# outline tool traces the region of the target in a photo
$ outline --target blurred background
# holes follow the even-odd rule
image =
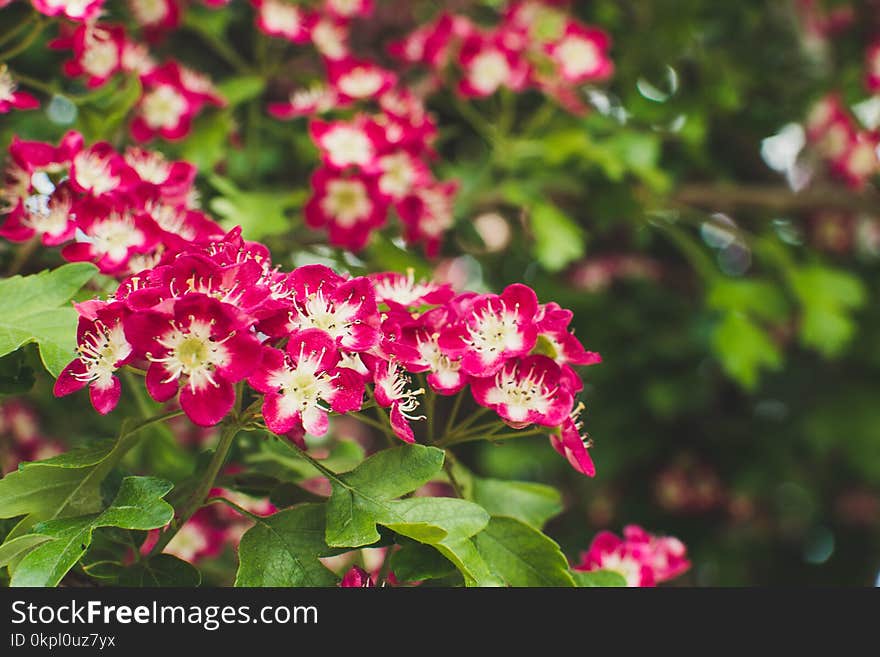
[[[435,260],[403,247],[394,230],[378,232],[365,250],[355,256],[323,245],[323,237],[303,226],[300,208],[319,157],[302,123],[284,125],[267,116],[264,106],[320,72],[315,58],[291,49],[263,90],[199,117],[186,142],[153,146],[201,166],[203,204],[229,225],[244,224],[246,237],[266,241],[280,263],[328,262],[353,272],[408,268],[478,290],[497,290],[518,280],[574,312],[577,336],[604,360],[587,371],[585,427],[594,441],[595,479],[576,474],[541,438],[461,447],[460,458],[481,475],[549,482],[564,489],[566,510],[546,527],[572,560],[601,528],[618,532],[629,522],[685,541],[694,566],[677,585],[875,585],[880,579],[880,220],[876,131],[880,122],[880,61],[872,47],[880,41],[880,2],[831,1],[593,0],[568,5],[572,14],[610,34],[614,74],[609,81],[579,89],[576,113],[536,92],[464,101],[441,91],[427,94],[427,106],[438,118],[438,177],[460,180],[454,223]],[[4,392],[24,390],[43,436],[73,444],[113,424],[81,411],[83,399],[52,400],[44,373],[27,368],[28,352],[5,362]],[[196,36],[156,43],[222,82],[231,67],[205,45],[211,33],[233,35],[234,49],[247,59],[259,49],[248,4],[232,2],[222,17],[193,2],[184,26]],[[503,2],[377,2],[374,16],[351,31],[359,51],[395,69],[384,46],[445,9],[491,24]],[[53,141],[73,126],[104,138],[106,110],[71,103],[59,94],[39,111],[0,116],[0,143],[5,149],[14,134]],[[37,46],[16,60],[16,70],[39,79],[56,74],[65,56]],[[173,440],[156,439],[143,455],[171,472],[187,459]],[[29,257],[24,273],[60,262],[47,250]],[[10,437],[16,410],[5,401],[3,428]],[[7,269],[17,256],[16,247],[4,242],[0,254]],[[419,84],[419,71],[403,69],[400,74]],[[499,129],[485,140],[482,121]],[[292,200],[279,204],[279,189]]]

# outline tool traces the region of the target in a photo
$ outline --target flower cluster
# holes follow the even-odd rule
[[[18,90],[16,82],[8,70],[7,65],[3,64],[0,67],[0,114],[9,113],[12,109],[25,110],[35,109],[39,107],[39,101],[31,95],[25,92]]]
[[[837,94],[828,94],[817,102],[810,112],[806,122],[806,134],[818,153],[828,164],[830,171],[855,189],[861,187],[880,170],[880,159],[878,159],[878,147],[880,147],[880,133],[862,128]]]
[[[97,18],[103,2],[92,2],[85,11],[82,2],[56,2],[34,3],[38,10],[51,15],[60,14],[74,22],[61,24],[59,36],[48,43],[50,48],[71,52],[72,56],[62,67],[67,77],[83,79],[88,88],[99,88],[119,74],[138,78],[142,89],[131,124],[131,133],[136,141],[145,142],[156,137],[171,140],[181,139],[189,133],[192,120],[206,105],[223,106],[225,102],[208,78],[175,60],[169,60],[160,65],[151,57],[148,47],[130,36],[123,25],[101,22]],[[180,10],[174,0],[133,0],[129,3],[134,20],[143,28],[146,36],[155,36],[159,31],[175,28],[179,22]]]
[[[0,474],[5,474],[15,469],[20,462],[43,460],[60,454],[63,450],[63,446],[59,441],[47,437],[42,433],[36,412],[31,406],[19,399],[9,399],[0,404],[0,444],[3,448],[0,452]]]
[[[675,578],[689,569],[690,563],[687,558],[685,545],[677,538],[650,534],[636,524],[624,527],[623,539],[610,532],[606,531],[601,532],[595,537],[588,550],[581,555],[581,562],[573,569],[579,571],[609,570],[620,573],[630,587],[652,587],[662,582]]]
[[[466,97],[487,97],[502,89],[520,92],[530,88],[546,93],[572,112],[583,113],[586,108],[573,89],[578,85],[606,80],[613,74],[613,64],[608,55],[611,40],[604,31],[577,21],[556,3],[542,0],[520,0],[507,5],[498,24],[488,30],[476,25],[467,16],[444,13],[430,24],[418,28],[404,39],[390,46],[391,54],[404,62],[426,66],[432,73],[434,84],[440,84],[455,79],[458,93]]]
[[[0,196],[0,215],[6,214],[0,235],[18,243],[38,236],[46,246],[63,246],[61,253],[66,260],[94,262],[104,274],[122,277],[159,263],[167,255],[179,252],[187,244],[222,236],[223,232],[211,219],[194,207],[195,168],[189,163],[168,161],[159,153],[132,147],[120,154],[108,142],[85,146],[81,134],[70,131],[57,145],[13,139]]]
[[[262,396],[261,414],[268,430],[301,443],[304,432],[321,436],[328,430],[328,414],[360,411],[367,390],[376,404],[386,410],[393,432],[406,443],[416,440],[411,422],[425,417],[417,414],[419,390],[412,387],[411,374],[420,374],[434,393],[449,396],[469,386],[475,403],[494,412],[508,425],[517,430],[533,425],[546,428],[554,447],[585,475],[595,473],[578,417],[583,406],[574,402],[583,385],[574,367],[599,362],[598,354],[586,351],[568,327],[573,314],[554,303],[540,304],[532,288],[514,283],[499,294],[454,293],[450,286],[415,280],[413,274],[384,273],[361,277],[345,277],[322,265],[306,265],[286,273],[272,266],[267,248],[258,243],[246,242],[236,228],[222,238],[176,242],[177,252],[166,251],[159,265],[127,276],[111,298],[80,303],[77,355],[55,382],[56,395],[67,395],[88,385],[93,406],[101,413],[111,412],[122,393],[117,371],[126,366],[145,371],[146,388],[152,398],[163,403],[176,397],[187,416],[198,426],[214,426],[230,412],[236,400],[236,385],[245,381]]]

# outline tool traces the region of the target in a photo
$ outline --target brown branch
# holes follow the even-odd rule
[[[816,187],[797,193],[783,187],[765,185],[684,184],[673,195],[674,200],[680,203],[712,210],[723,210],[741,207],[747,207],[778,211],[797,211],[821,209],[832,209],[874,213],[880,213],[880,193],[872,189],[857,191],[839,187]]]

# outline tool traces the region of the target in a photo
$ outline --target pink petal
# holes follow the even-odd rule
[[[191,421],[200,426],[207,427],[216,425],[227,415],[234,405],[236,395],[234,386],[224,379],[218,377],[216,381],[217,385],[208,384],[194,391],[191,385],[187,384],[181,389],[180,402],[182,408]]]

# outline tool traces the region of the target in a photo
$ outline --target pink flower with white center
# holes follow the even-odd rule
[[[123,303],[114,302],[109,304],[80,304],[80,316],[77,331],[77,358],[64,368],[54,385],[54,393],[56,397],[66,396],[88,385],[92,405],[103,416],[115,408],[121,395],[121,384],[115,373],[133,358],[133,350],[125,336],[122,322],[128,313]]]
[[[675,578],[689,569],[690,563],[687,558],[685,545],[679,540],[673,537],[664,537],[651,535],[637,525],[625,526],[623,539],[608,531],[600,532],[594,539],[587,552],[582,553],[580,564],[573,568],[578,571],[613,570],[623,575],[629,587],[652,587],[661,582]]]
[[[297,90],[291,93],[287,102],[283,103],[270,103],[267,108],[270,115],[280,119],[288,119],[325,113],[335,108],[339,101],[336,90],[319,83],[311,87]]]
[[[29,197],[12,211],[0,230],[0,235],[14,242],[26,241],[38,235],[45,246],[57,246],[72,239],[75,233],[76,226],[72,218],[74,214],[73,197],[68,187],[65,185],[58,188],[50,195],[37,194]]]
[[[324,10],[331,15],[341,19],[350,19],[356,17],[366,17],[371,15],[374,7],[373,0],[324,0]]]
[[[379,343],[378,314],[374,293],[369,280],[363,277],[342,281],[327,268],[319,265],[308,265],[294,270],[290,275],[290,285],[294,291],[294,306],[287,319],[285,328],[288,332],[319,329],[335,341],[338,349],[353,352],[366,352]]]
[[[866,63],[865,84],[868,90],[872,92],[876,92],[880,91],[880,42],[875,42],[866,50]]]
[[[39,107],[39,101],[32,95],[21,91],[17,91],[17,84],[9,72],[6,63],[0,66],[0,114],[7,113],[13,109],[24,110],[31,110]]]
[[[169,237],[175,236],[187,242],[203,242],[218,239],[223,236],[223,229],[215,222],[202,212],[175,205],[171,205],[154,201],[149,201],[144,205],[144,210],[155,222],[164,233],[161,241],[167,246],[181,250],[185,247]]]
[[[494,375],[508,359],[528,354],[536,344],[537,332],[534,320],[538,310],[537,297],[532,289],[522,284],[514,284],[507,287],[501,295],[484,295],[476,299],[461,323],[448,329],[440,338],[440,345],[447,354],[461,359],[462,367],[467,374],[479,377],[488,377]]]
[[[369,61],[349,58],[333,61],[328,61],[328,74],[329,80],[343,102],[366,100],[378,97],[396,84],[397,79],[395,74]]]
[[[146,386],[151,398],[163,402],[173,398],[181,385],[180,404],[187,416],[198,426],[213,426],[222,420],[232,408],[235,400],[234,384],[248,377],[259,361],[260,343],[239,311],[234,307],[202,294],[190,294],[174,301],[170,314],[151,311],[133,313],[124,322],[125,334],[138,356],[150,361],[146,377]]]
[[[67,175],[71,158],[82,149],[82,135],[74,131],[70,131],[63,136],[58,147],[42,142],[20,140],[17,136],[13,136],[9,149],[10,160],[4,173],[3,186],[0,190],[0,213],[10,212],[17,209],[23,210],[22,205],[31,195],[46,196],[52,193],[56,187],[51,178],[58,180]]]
[[[586,434],[582,434],[583,427],[579,417],[584,408],[583,404],[579,403],[568,417],[549,437],[552,446],[560,455],[564,456],[575,470],[590,477],[595,476],[595,466],[588,450],[592,446],[592,442]]]
[[[409,372],[429,372],[426,379],[429,386],[436,392],[443,395],[452,395],[462,390],[468,381],[468,376],[462,371],[460,358],[451,357],[442,350],[439,343],[440,336],[449,324],[455,321],[454,312],[445,305],[425,312],[415,319],[408,315],[393,314],[382,324],[387,340],[393,336],[392,345],[387,346],[386,350],[394,354],[406,367]],[[405,317],[405,321],[400,321],[399,317]]]
[[[348,30],[346,25],[330,17],[323,17],[314,24],[310,33],[311,40],[318,52],[328,60],[340,60],[348,56],[349,52],[348,43]]]
[[[324,162],[333,168],[342,169],[351,166],[357,166],[366,169],[374,169],[376,153],[380,144],[380,132],[375,123],[366,120],[325,122],[320,120],[313,120],[308,127],[313,140],[322,152]]]
[[[405,150],[398,150],[379,157],[376,162],[379,171],[378,184],[379,191],[392,201],[401,201],[415,189],[423,187],[432,181],[430,170],[424,162]]]
[[[563,79],[570,83],[579,83],[609,79],[613,72],[613,64],[607,54],[610,44],[609,36],[602,30],[570,21],[560,39],[547,45],[546,50],[556,64]]]
[[[170,62],[165,66],[177,69],[181,87],[188,100],[193,111],[197,113],[206,105],[212,105],[216,107],[226,107],[226,101],[209,77],[205,74],[174,62]]]
[[[311,28],[315,20],[314,16],[307,14],[298,6],[284,0],[251,0],[251,4],[257,9],[256,24],[259,30],[267,35],[283,38],[293,43],[301,44],[309,41]]]
[[[353,566],[343,577],[339,584],[340,588],[369,588],[376,587],[368,572],[357,566]]]
[[[422,243],[427,257],[435,257],[439,252],[444,234],[454,225],[454,198],[459,186],[457,181],[433,182],[419,187],[395,206],[399,215],[405,226],[405,239],[410,244]]]
[[[304,212],[307,225],[312,228],[327,228],[330,244],[347,248],[352,251],[358,251],[364,248],[373,230],[383,225],[387,217],[387,206],[377,189],[375,179],[360,175],[338,173],[326,168],[322,168],[315,172],[311,179],[313,195],[304,208]]]
[[[832,169],[853,188],[861,188],[871,176],[875,175],[880,169],[880,161],[878,161],[878,146],[880,146],[880,134],[876,133],[860,132],[854,138],[847,149],[832,164]]]
[[[151,31],[159,30],[164,31],[176,28],[179,24],[181,19],[180,10],[176,0],[128,0],[129,9],[137,24]]]
[[[418,308],[428,305],[437,305],[444,304],[454,296],[454,292],[448,283],[443,284],[422,280],[416,281],[414,270],[410,267],[405,274],[394,272],[387,272],[368,275],[375,292],[377,303],[384,303],[390,307],[398,307],[403,309]]]
[[[126,39],[124,30],[121,26],[96,25],[87,23],[78,26],[66,36],[62,36],[50,42],[49,47],[55,49],[72,49],[73,59],[66,61],[63,67],[65,74],[71,77],[87,76],[86,85],[92,89],[101,86],[113,75],[121,69],[122,52]]]
[[[158,227],[148,216],[142,213],[133,214],[126,210],[118,211],[99,204],[80,203],[75,222],[79,230],[76,236],[77,241],[64,247],[61,253],[66,260],[73,262],[85,261],[95,263],[102,273],[111,275],[125,272],[130,258],[135,255],[149,253],[156,245],[160,235]]]
[[[539,355],[509,360],[492,376],[471,379],[471,388],[477,404],[493,409],[511,427],[518,429],[534,424],[545,426],[558,426],[567,418],[573,407],[572,393],[560,385],[560,369],[551,359]]]
[[[123,71],[130,73],[135,73],[141,76],[147,75],[156,69],[158,65],[154,58],[151,56],[149,48],[144,44],[127,39],[123,45],[120,65]]]
[[[136,147],[129,147],[123,155],[124,162],[133,169],[142,183],[155,189],[163,199],[183,199],[192,187],[197,171],[191,163],[182,161],[169,162],[162,153],[155,151],[149,151]]]
[[[132,187],[137,181],[137,176],[110,144],[106,142],[100,142],[78,152],[73,158],[70,173],[71,186],[75,191],[95,197],[100,197],[117,191],[122,192]]]
[[[436,69],[442,67],[448,60],[451,45],[454,38],[472,30],[469,20],[460,16],[454,16],[444,12],[433,23],[417,28],[402,40],[391,44],[388,49],[392,56],[412,64],[422,63]]]
[[[32,4],[37,11],[47,16],[57,16],[62,15],[72,21],[79,22],[91,21],[99,16],[103,8],[104,0],[31,0]]]
[[[170,554],[190,563],[195,564],[204,559],[216,556],[222,552],[227,543],[227,534],[225,525],[217,516],[214,506],[208,506],[200,509],[183,525],[164,549],[163,553]],[[160,530],[151,530],[140,548],[140,553],[147,556],[157,542],[160,534]]]
[[[276,434],[283,435],[298,427],[304,428],[308,433],[319,436],[324,435],[328,428],[328,412],[344,413],[359,410],[363,401],[364,383],[360,376],[352,370],[338,366],[339,357],[334,340],[321,330],[311,329],[295,333],[289,339],[284,353],[271,347],[263,347],[261,364],[248,380],[251,387],[265,394],[262,410],[262,414],[268,428]]]
[[[142,142],[147,141],[158,135],[170,140],[178,140],[183,138],[190,130],[192,115],[187,99],[179,88],[168,84],[160,84],[145,92],[138,104],[137,114],[132,123],[131,129],[133,137],[137,140]]]
[[[395,361],[377,360],[372,368],[374,385],[374,393],[376,401],[379,405],[386,408],[390,407],[390,422],[395,435],[406,443],[415,443],[414,435],[410,422],[425,419],[425,416],[412,414],[418,407],[418,395],[424,394],[424,390],[420,388],[415,390],[408,389],[411,383],[403,367]]]
[[[461,94],[468,97],[484,97],[492,95],[501,87],[506,87],[515,91],[523,90],[529,75],[529,64],[518,54],[506,48],[495,38],[490,38],[480,34],[473,34],[464,40],[459,55],[459,63],[463,71],[464,76],[458,87]]]

